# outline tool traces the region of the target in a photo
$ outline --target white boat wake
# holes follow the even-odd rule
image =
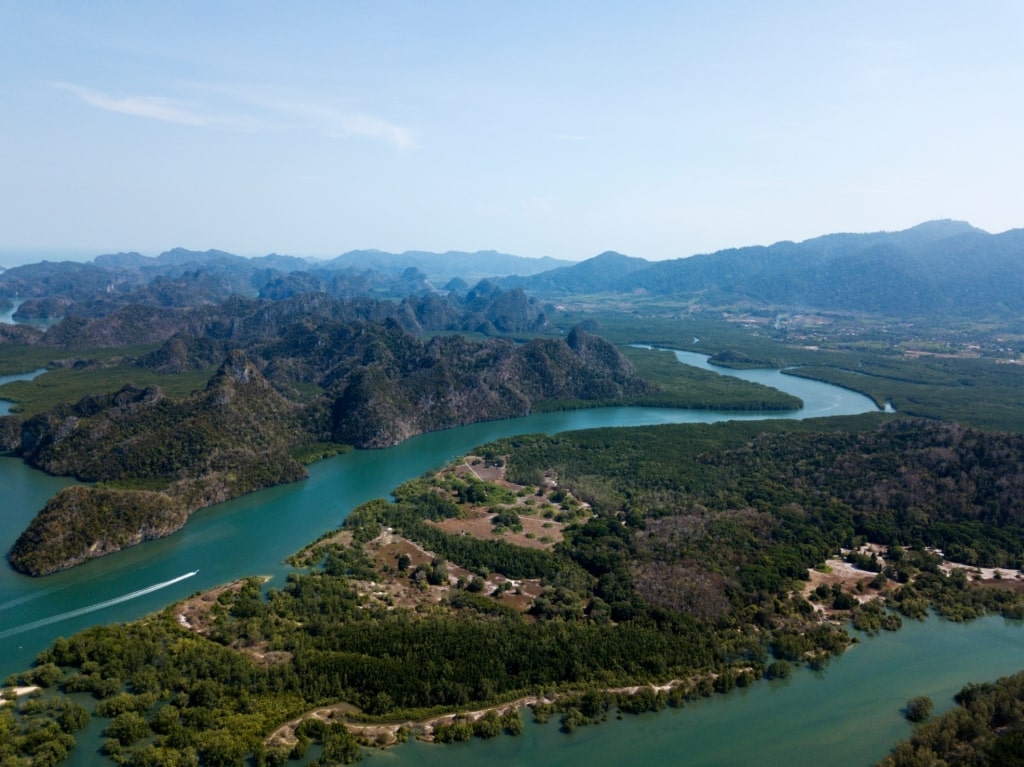
[[[0,639],[49,625],[110,607],[151,593],[178,583],[195,575],[200,571],[196,570],[179,576],[170,580],[152,585],[114,598],[38,620],[19,626],[0,631]]]
[[[41,597],[46,596],[61,590],[68,588],[70,584],[66,585],[47,589],[30,593],[1,604],[0,605],[0,612],[12,608]]]

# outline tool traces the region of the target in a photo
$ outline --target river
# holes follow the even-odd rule
[[[411,764],[567,764],[593,759],[603,764],[627,764],[638,758],[659,764],[865,764],[883,755],[895,739],[909,732],[897,709],[911,695],[933,694],[938,708],[965,682],[1012,672],[1023,657],[1021,628],[993,618],[963,627],[935,620],[909,626],[902,632],[860,644],[821,675],[802,670],[786,683],[759,684],[746,691],[699,703],[680,712],[630,718],[563,736],[556,726],[528,727],[523,737],[445,748],[417,744],[373,756],[374,760]],[[0,677],[27,668],[36,654],[56,637],[70,635],[90,625],[136,619],[188,595],[246,575],[266,575],[278,587],[289,570],[282,560],[325,531],[338,526],[351,509],[492,439],[519,434],[602,427],[765,418],[765,414],[638,408],[612,408],[545,414],[473,425],[415,437],[391,449],[353,452],[314,464],[306,481],[262,491],[196,513],[181,532],[37,580],[0,567]],[[677,353],[682,362],[763,383],[799,396],[805,403],[803,410],[768,417],[804,418],[876,411],[871,400],[855,392],[769,370],[729,371],[708,366],[704,355]],[[13,458],[0,458],[0,487],[5,488],[0,533],[6,551],[49,496],[70,482],[35,472]],[[811,742],[828,745],[828,759],[806,757]],[[768,742],[784,757],[763,759]],[[902,647],[913,662],[881,663],[898,657]],[[966,660],[978,654],[980,667]],[[854,681],[863,692],[851,696]]]
[[[21,298],[16,297],[12,299],[11,306],[5,310],[0,310],[0,324],[18,324],[13,315],[23,301]]]
[[[0,386],[10,382],[31,380],[43,373],[47,371],[44,367],[33,371],[19,374],[0,376]],[[20,324],[12,318],[14,313],[23,301],[22,299],[14,298],[11,307],[5,311],[0,311],[0,324]],[[9,414],[13,403],[7,400],[0,399],[0,416]]]
[[[15,313],[25,299],[18,297],[11,298],[12,305],[8,309],[0,311],[0,324],[20,325],[18,324],[35,326],[44,330],[59,322],[61,318],[53,318],[22,320],[18,320],[13,317]]]
[[[953,706],[952,696],[967,682],[990,680],[1024,667],[1024,625],[989,616],[969,624],[955,624],[932,618],[924,622],[906,621],[901,631],[863,640],[819,673],[799,668],[789,680],[759,682],[750,687],[688,704],[685,708],[616,719],[563,734],[554,718],[546,725],[534,725],[528,711],[523,712],[525,727],[522,736],[450,745],[411,743],[382,755],[375,754],[370,762],[405,767],[476,767],[483,765],[550,767],[591,764],[606,767],[761,767],[778,765],[805,767],[870,765],[885,756],[895,743],[913,731],[900,712],[909,697],[928,694],[936,703],[936,714]]]
[[[0,376],[0,386],[9,383],[17,381],[30,381],[47,371],[44,367],[31,372],[19,374]],[[0,399],[0,416],[7,415],[10,413],[13,403],[8,400]]]

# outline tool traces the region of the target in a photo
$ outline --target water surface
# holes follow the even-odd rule
[[[765,682],[693,703],[682,709],[617,719],[564,734],[555,719],[545,725],[534,725],[529,712],[524,710],[524,735],[447,746],[416,742],[373,757],[370,762],[405,767],[469,767],[473,765],[527,765],[534,767],[577,765],[674,767],[678,766],[723,767],[821,767],[825,765],[869,765],[885,756],[896,742],[911,735],[911,726],[901,714],[907,699],[920,695],[932,696],[938,714],[953,706],[952,696],[968,682],[994,679],[1024,667],[1024,625],[991,616],[963,625],[932,618],[923,622],[907,622],[901,631],[864,639],[820,673],[801,668],[789,680]]]
[[[0,376],[0,386],[9,383],[17,381],[27,381],[32,380],[47,371],[44,367],[31,372],[4,376]],[[14,403],[9,400],[0,399],[0,416],[6,415],[10,413],[11,408]]]
[[[760,419],[764,413],[645,408],[606,408],[541,414],[523,418],[483,423],[417,436],[393,448],[352,452],[314,464],[306,481],[258,492],[197,512],[179,532],[44,578],[30,578],[0,567],[0,639],[6,651],[0,659],[0,676],[27,668],[37,653],[59,636],[68,636],[95,623],[132,620],[198,591],[247,575],[269,575],[280,585],[289,569],[282,560],[327,530],[337,527],[354,507],[373,498],[386,497],[397,484],[436,468],[486,442],[515,434],[552,433],[589,428]],[[0,545],[6,552],[52,493],[69,480],[50,478],[12,458],[0,458],[0,473],[6,489],[0,527]],[[767,383],[804,399],[803,410],[767,414],[774,419],[853,414],[877,410],[872,401],[856,392],[771,371],[739,371],[761,373]],[[688,363],[706,364],[704,355],[679,353]],[[198,574],[178,581],[179,576],[198,570]]]
[[[256,493],[195,513],[183,531],[45,578],[31,579],[0,567],[0,677],[27,668],[36,654],[58,636],[67,636],[92,624],[135,619],[195,592],[246,575],[268,575],[278,587],[289,570],[282,559],[341,522],[357,504],[386,495],[399,483],[435,468],[485,442],[511,435],[602,427],[848,415],[878,410],[868,397],[837,387],[768,370],[731,370],[709,367],[703,354],[679,353],[680,361],[769,385],[800,397],[805,403],[800,411],[769,414],[639,408],[615,408],[554,413],[473,425],[417,437],[391,449],[353,452],[314,464],[306,481]],[[455,767],[479,764],[549,766],[591,763],[605,765],[786,765],[867,764],[883,756],[895,741],[911,731],[899,712],[908,697],[931,694],[939,710],[949,706],[952,694],[968,681],[994,678],[1024,665],[1024,628],[995,617],[962,626],[934,619],[861,643],[820,674],[801,669],[788,681],[765,683],[690,705],[684,710],[632,717],[562,735],[556,723],[538,727],[527,720],[524,735],[443,747],[416,743],[371,756],[371,763]],[[47,498],[70,481],[38,473],[12,458],[0,458],[0,486],[5,491],[0,512],[0,539],[7,550]],[[72,764],[92,764],[95,756],[88,747],[77,749]]]

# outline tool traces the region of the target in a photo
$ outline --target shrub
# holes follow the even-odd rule
[[[905,715],[908,720],[912,722],[923,722],[929,718],[933,709],[933,703],[929,696],[918,696],[907,701],[905,711]]]

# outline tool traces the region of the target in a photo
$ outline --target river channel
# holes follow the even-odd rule
[[[567,765],[592,760],[603,765],[630,764],[637,760],[658,765],[867,764],[885,754],[894,741],[910,732],[898,709],[909,696],[931,694],[939,710],[949,706],[949,697],[967,681],[989,679],[1024,667],[1024,630],[1018,625],[991,617],[965,626],[932,620],[859,644],[820,675],[802,669],[784,683],[768,683],[694,704],[681,711],[635,717],[562,735],[555,724],[527,727],[522,737],[447,747],[414,744],[373,755],[373,761],[398,765]],[[528,433],[551,433],[588,428],[766,418],[765,414],[640,408],[610,408],[549,414],[485,423],[423,435],[386,450],[352,452],[314,464],[306,481],[253,494],[196,513],[182,531],[51,576],[35,580],[0,566],[0,677],[27,668],[36,654],[58,636],[68,636],[90,625],[136,619],[188,595],[246,575],[269,575],[272,586],[281,586],[289,569],[282,560],[325,531],[338,526],[355,505],[388,494],[393,487],[496,438]],[[873,402],[855,392],[769,370],[732,371],[708,366],[705,356],[679,352],[679,361],[765,384],[799,396],[806,404],[800,411],[771,414],[767,417],[803,418],[854,414],[877,410]],[[12,458],[0,458],[0,486],[3,490],[0,542],[5,552],[50,495],[70,481],[39,474]]]

